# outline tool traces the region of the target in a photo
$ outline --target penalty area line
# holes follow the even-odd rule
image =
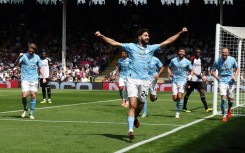
[[[203,121],[216,115],[211,115],[206,117],[205,118],[199,119],[189,123],[176,128],[172,130],[161,134],[156,136],[140,142],[136,143],[135,144],[128,147],[122,149],[115,152],[113,153],[123,153],[138,147],[145,144],[153,141],[164,137],[174,133],[183,129],[191,126],[198,123]]]

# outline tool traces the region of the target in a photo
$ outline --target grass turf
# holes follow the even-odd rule
[[[205,112],[202,104],[197,93],[193,93],[189,99],[188,108],[193,112],[189,113],[182,112],[179,119],[174,119],[175,111],[175,104],[171,99],[171,93],[165,93],[159,92],[157,101],[153,103],[148,100],[148,116],[145,118],[139,118],[142,124],[140,128],[135,130],[135,139],[130,142],[127,136],[127,109],[120,106],[121,102],[118,91],[98,91],[76,90],[52,90],[52,104],[42,104],[38,103],[42,98],[40,90],[37,95],[37,108],[34,113],[35,121],[28,118],[19,118],[22,111],[21,94],[20,89],[0,89],[0,131],[1,135],[0,148],[0,152],[22,153],[42,153],[46,152],[67,153],[97,152],[102,153],[114,152],[142,141],[172,130],[181,126],[205,117],[211,114]],[[233,152],[238,153],[245,149],[242,143],[245,137],[244,130],[245,122],[243,117],[234,117],[226,123],[221,123],[221,116],[216,116],[167,136],[135,148],[128,152],[153,152],[174,153],[180,152],[184,153],[199,152]],[[212,97],[211,93],[207,93],[207,100],[210,107],[212,103]]]

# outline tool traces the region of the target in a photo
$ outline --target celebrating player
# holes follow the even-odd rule
[[[178,53],[178,57],[173,58],[170,62],[168,69],[169,76],[172,77],[172,95],[173,101],[177,102],[176,103],[176,107],[177,107],[175,118],[179,118],[180,116],[180,112],[182,108],[182,97],[185,90],[185,87],[187,79],[187,71],[191,71],[193,74],[191,62],[187,59],[185,58],[186,52],[184,48],[179,48]],[[190,79],[189,77],[188,79]]]
[[[160,60],[157,57],[153,56],[151,61],[149,65],[149,73],[151,80],[150,79],[150,83],[151,81],[149,90],[150,94],[150,100],[153,102],[157,100],[157,95],[156,91],[157,85],[157,81],[159,77],[162,73],[164,71],[164,67]],[[141,117],[143,117],[143,118],[147,116],[147,101],[145,101],[143,109],[143,113]]]
[[[36,45],[33,43],[32,43],[28,45],[28,52],[26,53],[20,53],[15,64],[21,66],[21,77],[22,97],[22,101],[24,109],[23,113],[22,113],[21,117],[25,117],[28,110],[27,106],[27,102],[28,92],[30,91],[31,98],[30,105],[30,110],[29,117],[30,119],[34,119],[33,113],[35,108],[36,102],[36,94],[38,87],[38,67],[43,79],[43,83],[46,83],[46,77],[43,70],[42,65],[42,63],[39,56],[36,53],[35,55],[35,50],[37,49]]]
[[[130,140],[134,138],[133,124],[137,129],[140,125],[138,118],[137,118],[141,111],[147,95],[148,95],[149,85],[149,76],[148,72],[149,64],[153,55],[156,50],[159,50],[165,46],[173,42],[183,33],[187,31],[187,28],[183,28],[181,31],[159,44],[149,45],[149,39],[150,41],[149,33],[149,29],[142,29],[138,30],[136,35],[138,42],[136,43],[121,43],[114,40],[103,35],[98,31],[95,34],[95,35],[111,45],[118,47],[122,47],[123,50],[127,51],[130,60],[129,65],[129,70],[127,78],[127,87],[129,100],[128,123],[128,135]]]
[[[122,100],[122,106],[124,107],[128,107],[129,104],[127,95],[126,80],[127,74],[128,76],[129,63],[129,59],[126,51],[122,51],[122,59],[121,57],[118,61],[118,70],[116,76],[119,76],[119,93]],[[126,91],[126,99],[124,96],[124,87]]]
[[[229,55],[229,50],[227,47],[223,47],[225,48],[222,48],[222,55],[216,60],[214,62],[211,71],[212,69],[212,75],[217,79],[219,83],[219,87],[221,98],[221,109],[223,117],[221,121],[226,122],[228,117],[229,118],[230,118],[232,114],[232,110],[231,109],[233,104],[234,92],[233,94],[234,88],[234,83],[239,73],[239,68],[235,58]],[[227,119],[226,116],[226,106],[227,96],[228,98],[228,104]],[[218,70],[218,75],[216,75],[216,70]]]

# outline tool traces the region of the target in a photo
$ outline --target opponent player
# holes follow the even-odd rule
[[[187,91],[184,97],[184,101],[183,110],[185,112],[191,112],[191,111],[187,109],[187,105],[188,99],[190,95],[194,89],[197,89],[200,95],[200,98],[204,106],[206,112],[211,112],[212,110],[212,108],[208,108],[207,102],[206,100],[204,87],[202,82],[205,77],[205,69],[204,65],[205,61],[201,58],[201,50],[202,49],[199,48],[195,49],[195,58],[191,61],[193,69],[193,75],[189,81],[187,81],[187,86],[186,91]],[[205,79],[204,81],[206,81]]]
[[[46,83],[43,83],[43,78],[44,77],[40,76],[40,86],[42,89],[43,102],[42,100],[40,103],[46,103],[46,90],[47,88],[48,99],[48,103],[52,103],[51,98],[50,80],[51,70],[52,63],[50,58],[48,58],[46,52],[42,52],[41,56],[42,66],[46,77],[45,80],[46,78]]]

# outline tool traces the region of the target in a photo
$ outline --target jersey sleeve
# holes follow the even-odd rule
[[[217,61],[214,61],[213,65],[212,66],[211,71],[215,71],[217,68]]]
[[[123,43],[121,48],[125,51],[128,52],[132,51],[130,49],[130,45],[131,47],[132,43]]]

